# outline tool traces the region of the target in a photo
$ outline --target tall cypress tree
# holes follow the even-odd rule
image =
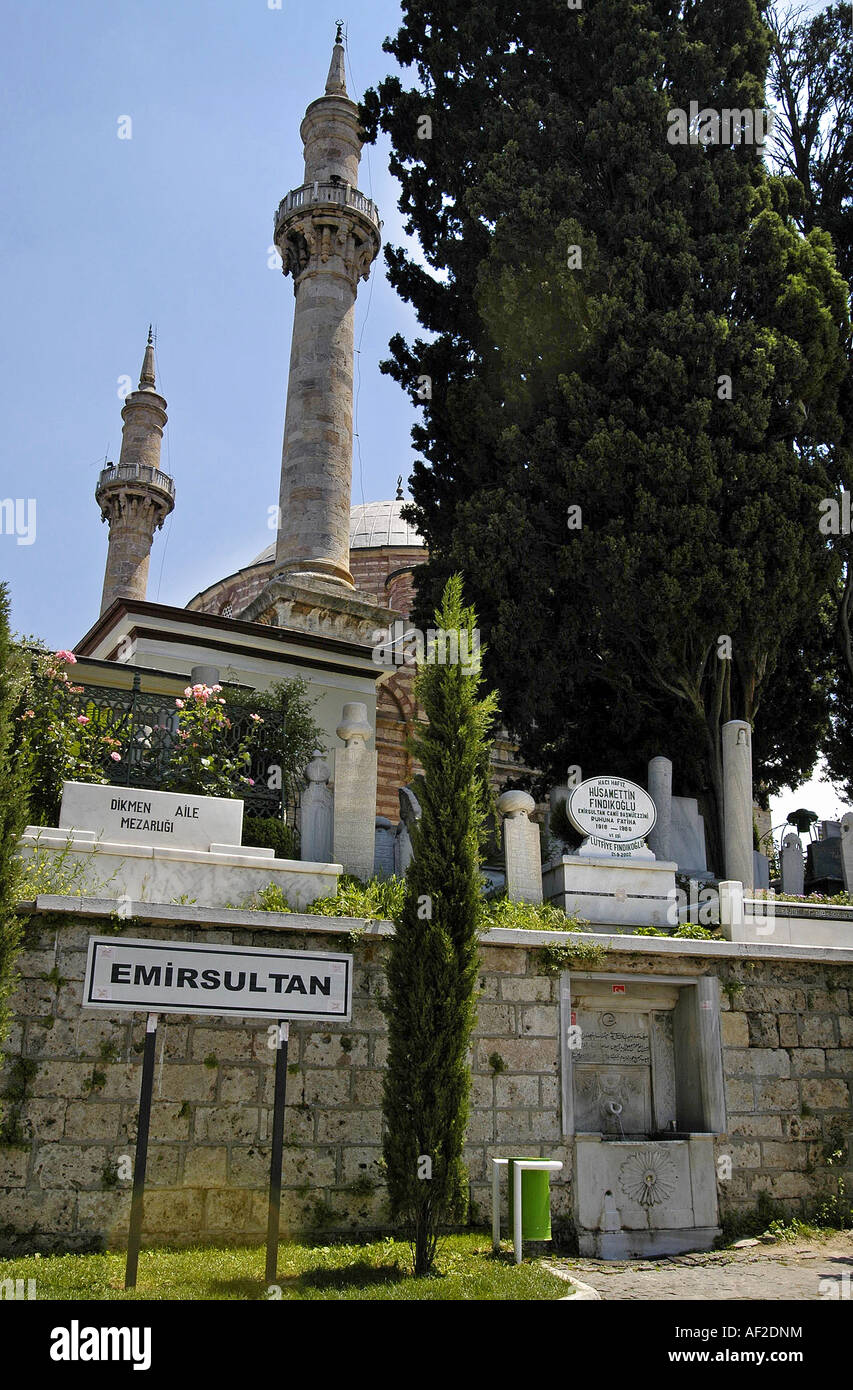
[[[28,821],[28,776],[20,741],[16,736],[15,715],[24,682],[24,663],[12,640],[9,628],[9,608],[7,587],[0,583],[0,1047],[8,1031],[8,999],[14,983],[14,962],[20,946],[21,928],[15,909],[15,890],[20,870],[16,852],[19,840]]]
[[[470,1080],[467,1052],[474,1020],[481,868],[491,796],[487,777],[489,734],[496,711],[496,696],[478,696],[482,678],[476,661],[468,664],[425,664],[419,668],[415,690],[429,722],[414,734],[413,749],[424,770],[416,785],[423,815],[412,831],[414,857],[406,876],[405,900],[390,947],[385,1005],[389,1045],[383,1104],[386,1127],[384,1149],[392,1214],[402,1222],[413,1247],[415,1275],[431,1272],[441,1229],[465,1213],[465,1174],[462,1153],[467,1124]],[[435,620],[436,629],[468,637],[468,653],[475,651],[470,637],[477,625],[474,610],[463,606],[461,577],[449,578]]]
[[[414,515],[432,554],[418,575],[420,617],[451,570],[463,571],[491,646],[487,675],[499,685],[503,710],[528,759],[562,780],[567,762],[595,771],[639,772],[650,752],[667,752],[677,763],[681,792],[708,793],[711,821],[721,808],[721,724],[734,716],[761,722],[761,702],[778,669],[782,680],[800,608],[816,610],[836,571],[815,523],[828,483],[822,445],[839,434],[837,396],[844,369],[845,295],[824,236],[802,237],[790,217],[785,184],[767,177],[758,146],[744,142],[670,143],[671,109],[761,109],[769,39],[753,0],[707,0],[699,7],[655,1],[589,0],[577,12],[554,0],[425,3],[405,5],[405,24],[387,49],[418,72],[419,90],[405,92],[393,77],[365,99],[366,127],[390,132],[404,211],[436,276],[396,249],[387,253],[391,279],[435,337],[430,342],[393,340],[389,370],[419,399],[420,376],[433,379],[424,423],[412,433],[422,455],[413,472]],[[763,729],[760,777],[773,790],[783,729]],[[796,741],[802,772],[813,764],[817,746]],[[433,139],[420,139],[419,111],[433,114]]]

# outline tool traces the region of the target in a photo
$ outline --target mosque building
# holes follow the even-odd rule
[[[403,517],[402,476],[394,499],[352,506],[354,314],[359,283],[367,278],[380,248],[381,224],[377,205],[357,187],[362,144],[357,105],[346,92],[345,51],[338,32],[324,93],[309,104],[300,129],[304,150],[304,181],[283,198],[276,212],[274,237],[285,275],[293,278],[295,304],[275,540],[242,568],[201,590],[182,609],[147,600],[148,562],[155,534],[176,504],[174,484],[159,462],[168,404],[157,389],[153,343],[150,331],[137,390],[125,397],[120,459],[101,470],[95,497],[110,531],[100,616],[75,648],[80,664],[76,676],[88,686],[134,688],[148,696],[179,696],[189,679],[258,690],[298,675],[308,681],[316,719],[333,749],[344,703],[365,704],[378,756],[376,815],[398,820],[398,791],[416,771],[405,744],[416,716],[411,666],[382,667],[373,658],[373,648],[394,622],[409,618],[414,594],[413,570],[428,557],[422,539]],[[500,738],[493,757],[496,784],[519,772],[510,742]]]

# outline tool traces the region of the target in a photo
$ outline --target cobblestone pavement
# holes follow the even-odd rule
[[[720,1251],[630,1262],[606,1262],[588,1259],[555,1257],[547,1261],[597,1290],[603,1300],[731,1300],[735,1301],[796,1300],[828,1301],[830,1287],[820,1281],[836,1280],[837,1297],[853,1301],[853,1233],[841,1233],[823,1241],[802,1240],[752,1245]]]

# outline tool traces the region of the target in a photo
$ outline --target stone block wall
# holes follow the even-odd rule
[[[816,1199],[832,1192],[840,1168],[826,1163],[833,1150],[851,1142],[851,1091],[853,1083],[853,968],[810,961],[760,963],[729,961],[723,979],[728,982],[721,1022],[726,1088],[728,1135],[717,1143],[717,1153],[732,1155],[732,1179],[720,1187],[726,1207],[735,1210],[753,1208],[762,1193],[795,1211],[806,1212]],[[853,1201],[848,1162],[847,1185],[848,1201]]]
[[[0,1252],[120,1246],[126,1238],[145,1020],[80,1010],[87,939],[114,926],[107,917],[31,917],[2,1079],[7,1138],[22,1141],[0,1145]],[[752,1210],[763,1192],[787,1211],[806,1211],[836,1180],[824,1157],[835,1136],[853,1131],[851,1106],[853,963],[761,958],[757,947],[684,941],[684,954],[666,954],[650,939],[623,938],[592,967],[607,973],[673,976],[715,972],[720,978],[729,1132],[717,1140],[718,1157],[731,1157],[731,1175],[718,1183],[722,1214]],[[282,1233],[390,1230],[382,1174],[382,1077],[387,1047],[382,1010],[384,937],[371,932],[349,947],[349,922],[277,917],[268,931],[241,926],[234,912],[229,926],[124,924],[127,936],[313,950],[354,950],[355,963],[353,1021],[340,1025],[291,1024],[282,1204]],[[261,1241],[265,1230],[274,1058],[266,1022],[162,1016],[159,1027],[145,1211],[145,1242]],[[481,1222],[489,1220],[490,1156],[531,1155],[562,1159],[565,1166],[552,1185],[556,1229],[570,1221],[572,1144],[562,1133],[559,1064],[559,977],[544,972],[539,933],[527,946],[491,939],[483,945],[478,1024],[472,1051],[472,1102],[467,1155],[474,1211]]]

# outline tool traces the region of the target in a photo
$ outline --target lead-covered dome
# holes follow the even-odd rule
[[[402,498],[358,505],[351,508],[349,539],[350,549],[362,549],[410,547],[423,548],[423,541],[413,526],[403,519],[401,512],[406,503]]]
[[[414,527],[402,518],[401,510],[406,504],[405,499],[393,499],[352,506],[350,513],[349,543],[350,549],[366,549],[410,547],[424,549],[423,542]],[[275,542],[261,552],[250,562],[252,566],[271,563],[275,556]]]

